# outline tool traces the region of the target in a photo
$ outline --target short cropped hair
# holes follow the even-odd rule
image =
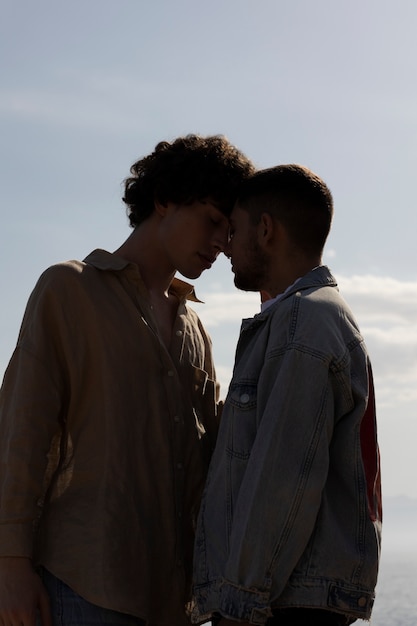
[[[304,166],[293,164],[286,164],[258,171],[242,184],[237,201],[239,207],[248,211],[254,224],[258,223],[263,212],[269,213],[283,224],[295,245],[305,253],[315,255],[322,252],[325,243],[330,230],[333,214],[333,198],[330,190],[321,178]]]
[[[184,204],[210,199],[227,217],[232,210],[241,182],[254,172],[254,167],[249,159],[222,135],[204,137],[191,134],[177,139],[172,142],[165,141],[158,143],[152,153],[134,163],[130,169],[131,176],[125,179],[123,200],[127,206],[127,212],[131,226],[135,227],[149,217],[154,209],[154,204],[156,200],[165,205],[169,202]]]

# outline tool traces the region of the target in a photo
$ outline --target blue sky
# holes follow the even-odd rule
[[[0,200],[1,204],[0,265],[0,376],[4,370],[14,346],[26,300],[40,272],[50,264],[70,258],[83,258],[95,247],[115,250],[130,232],[121,199],[121,183],[133,161],[152,150],[157,142],[190,132],[225,134],[261,167],[294,161],[309,166],[326,180],[335,198],[335,220],[324,258],[340,282],[341,290],[356,314],[371,353],[375,372],[385,495],[417,497],[415,461],[417,386],[417,265],[415,187],[417,157],[416,4],[414,0],[213,0],[209,3],[196,0],[112,0],[37,0],[3,0],[0,23]],[[228,261],[221,260],[195,284],[199,295],[207,303],[197,307],[212,336],[218,371],[225,392],[230,376],[240,319],[258,311],[258,296],[235,291]]]

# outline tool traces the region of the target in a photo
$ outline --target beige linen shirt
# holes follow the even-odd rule
[[[171,290],[180,300],[169,352],[161,341],[145,288],[136,265],[107,252],[97,249],[83,261],[71,261],[53,266],[41,276],[29,300],[15,352],[6,372],[0,398],[0,555],[32,557],[86,599],[100,606],[141,617],[150,625],[167,626],[187,623],[183,607],[189,598],[194,527],[207,467],[217,429],[216,402],[217,393],[210,341],[195,312],[186,306],[186,299],[196,300],[192,287],[174,278]]]

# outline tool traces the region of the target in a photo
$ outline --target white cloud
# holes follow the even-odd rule
[[[406,314],[412,310],[416,313],[417,309],[417,281],[401,281],[395,278],[369,275],[356,275],[349,277],[337,276],[340,289],[344,296],[348,299],[356,302],[358,305],[372,302],[371,312],[379,311],[378,306],[385,306],[389,303],[389,307],[383,312],[389,314],[394,311],[398,313]]]
[[[340,277],[339,282],[341,292],[352,308],[361,328],[372,358],[379,398],[381,406],[397,407],[403,403],[413,401],[417,403],[417,281],[402,281],[387,277],[369,276]]]
[[[208,328],[212,328],[229,323],[235,324],[240,322],[242,318],[252,316],[260,311],[260,299],[258,294],[254,293],[248,293],[235,290],[231,292],[229,291],[214,292],[209,294],[207,301],[202,309],[198,309],[199,314]]]
[[[327,247],[324,251],[324,261],[325,263],[327,259],[332,259],[336,258],[337,254],[335,249],[331,248],[327,249]]]

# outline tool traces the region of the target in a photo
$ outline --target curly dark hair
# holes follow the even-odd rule
[[[241,182],[254,172],[254,167],[249,159],[223,136],[219,135],[205,137],[191,134],[178,138],[171,143],[166,141],[158,143],[153,153],[135,162],[130,169],[131,176],[125,179],[124,184],[125,190],[123,200],[127,206],[127,213],[132,227],[136,227],[153,213],[155,199],[165,205],[168,202],[187,204],[199,200],[210,199],[224,214],[229,215],[233,207]]]

